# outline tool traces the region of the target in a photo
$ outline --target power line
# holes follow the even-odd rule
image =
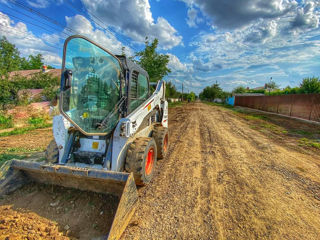
[[[46,42],[46,45],[53,48],[60,50],[62,49],[55,46],[51,45]],[[12,31],[8,31],[8,30],[1,29],[1,32],[5,32],[10,34],[14,33]],[[30,36],[23,36],[24,39],[34,40],[35,39],[28,37]],[[25,34],[27,32],[23,32],[16,30],[15,31],[19,33]],[[0,22],[0,26],[6,27],[4,24],[3,26]]]
[[[51,34],[55,32],[50,31],[47,29],[32,22],[27,21],[12,14],[2,11],[2,13],[3,13],[14,18],[18,19],[22,21],[30,24],[34,26],[42,29],[46,31]]]
[[[64,29],[69,31],[70,32],[77,32],[72,29],[66,26],[65,26],[61,23],[47,16],[32,8],[27,6],[24,4],[20,2],[14,0],[10,0],[11,2],[17,6],[26,10],[32,13],[33,14],[35,14],[49,22],[50,22]]]
[[[61,30],[57,28],[44,22],[40,21],[40,20],[26,14],[17,10],[17,9],[12,8],[8,6],[5,6],[8,8],[18,13],[23,15],[36,21],[53,29],[57,31],[59,31]],[[66,35],[67,37],[71,36],[67,34],[68,33],[62,32],[60,32]],[[60,37],[58,38],[65,39],[61,37]]]
[[[70,7],[79,12],[82,12],[83,14],[87,14],[91,19],[94,23],[103,29],[108,32],[112,35],[117,39],[116,35],[109,29],[108,28],[102,20],[90,11],[87,8],[87,13],[81,9],[71,4],[69,0],[66,1],[66,2]],[[129,47],[130,43],[130,42],[126,40],[127,39],[121,37],[121,38]],[[94,20],[93,17],[102,23],[105,26],[103,26]],[[131,46],[136,52],[138,51],[135,47]]]

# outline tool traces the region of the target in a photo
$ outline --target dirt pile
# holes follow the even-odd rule
[[[50,186],[34,184],[30,184],[0,200],[0,239],[93,239],[102,239],[109,232],[118,202],[118,198],[113,196],[81,191],[55,186]]]
[[[64,236],[63,232],[59,231],[58,224],[42,217],[32,212],[29,212],[23,209],[19,211],[12,209],[12,205],[5,205],[0,207],[0,214],[1,218],[0,223],[0,239],[7,239],[5,240],[14,239],[22,239],[24,238],[29,240],[44,239],[53,239],[62,240],[69,239],[68,237]]]

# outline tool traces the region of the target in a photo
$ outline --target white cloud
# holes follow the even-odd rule
[[[198,24],[202,22],[203,20],[202,18],[198,17],[198,12],[194,7],[190,7],[192,8],[189,8],[187,13],[188,17],[186,21],[189,27],[196,27],[197,25]]]
[[[179,35],[176,30],[167,20],[162,17],[158,17],[156,21],[154,20],[150,8],[149,0],[121,0],[113,1],[91,0],[81,0],[93,18],[97,17],[109,26],[113,26],[117,28],[118,31],[123,33],[131,38],[135,41],[143,43],[147,35],[150,39],[158,38],[160,48],[165,49],[170,49],[181,44],[182,44],[182,36]]]
[[[30,1],[32,0],[27,0],[27,3],[31,6],[37,8],[45,8],[49,6],[50,2],[47,0],[36,0]]]
[[[66,19],[67,27],[72,29],[78,34],[84,35],[101,45],[103,46],[114,54],[121,54],[122,47],[125,47],[125,51],[128,56],[132,56],[133,52],[131,48],[127,46],[125,46],[120,42],[118,41],[114,35],[105,32],[101,30],[97,29],[94,28],[91,23],[88,19],[81,15],[77,15],[73,17],[67,17],[66,15]]]
[[[210,18],[213,25],[223,28],[233,29],[245,26],[259,19],[272,19],[283,16],[293,9],[297,6],[297,2],[294,0],[237,0],[238,1],[230,0],[213,0],[209,1],[205,0],[183,0],[190,6],[196,6],[201,9],[204,14]]]
[[[30,55],[41,54],[43,55],[45,63],[48,64],[57,66],[61,65],[61,58],[55,52],[56,49],[51,46],[47,45],[42,39],[36,36],[30,31],[29,31],[24,23],[20,22],[16,23],[12,20],[6,15],[0,12],[0,37],[5,36],[8,40],[10,42],[16,45],[23,57],[27,57]]]
[[[187,64],[184,63],[184,64],[180,62],[179,58],[175,55],[169,53],[165,54],[169,56],[169,61],[168,66],[171,70],[173,72],[179,71],[183,71],[187,72],[188,70]],[[191,70],[190,67],[189,70]]]

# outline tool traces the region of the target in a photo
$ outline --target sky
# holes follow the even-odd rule
[[[272,78],[281,88],[298,86],[304,77],[320,76],[320,31],[319,27],[320,7],[320,0],[156,0],[11,0],[0,0],[0,37],[4,36],[19,49],[22,56],[41,53],[44,58],[44,62],[57,68],[61,68],[63,42],[69,35],[80,34],[88,37],[116,54],[120,54],[123,46],[127,55],[132,56],[135,52],[143,50],[146,35],[151,42],[156,37],[159,41],[158,52],[169,55],[169,66],[171,73],[165,77],[165,81],[170,81],[181,91],[182,83],[185,91],[193,91],[198,94],[205,87],[217,82],[224,90],[229,91],[239,86],[253,88],[262,86]]]

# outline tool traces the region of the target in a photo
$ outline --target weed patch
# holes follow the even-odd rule
[[[29,127],[15,128],[14,130],[7,132],[0,133],[0,137],[15,135],[19,135],[24,134],[30,131],[37,129],[46,128],[51,126],[53,124],[47,123],[43,123],[43,124],[28,126]]]
[[[304,146],[313,147],[319,149],[320,149],[320,142],[317,142],[313,140],[306,138],[302,138],[300,139],[299,140],[299,145]]]
[[[4,129],[13,127],[13,120],[12,116],[6,116],[2,114],[0,114],[0,129]]]
[[[28,120],[28,122],[29,124],[37,126],[38,125],[43,125],[45,123],[45,119],[41,117],[30,117]]]
[[[184,102],[178,101],[180,102],[174,102],[168,103],[168,107],[172,108],[184,105],[186,103]]]
[[[0,165],[1,167],[3,163],[9,160],[16,159],[22,159],[26,157],[27,156],[14,154],[3,153],[1,154],[0,155]]]

